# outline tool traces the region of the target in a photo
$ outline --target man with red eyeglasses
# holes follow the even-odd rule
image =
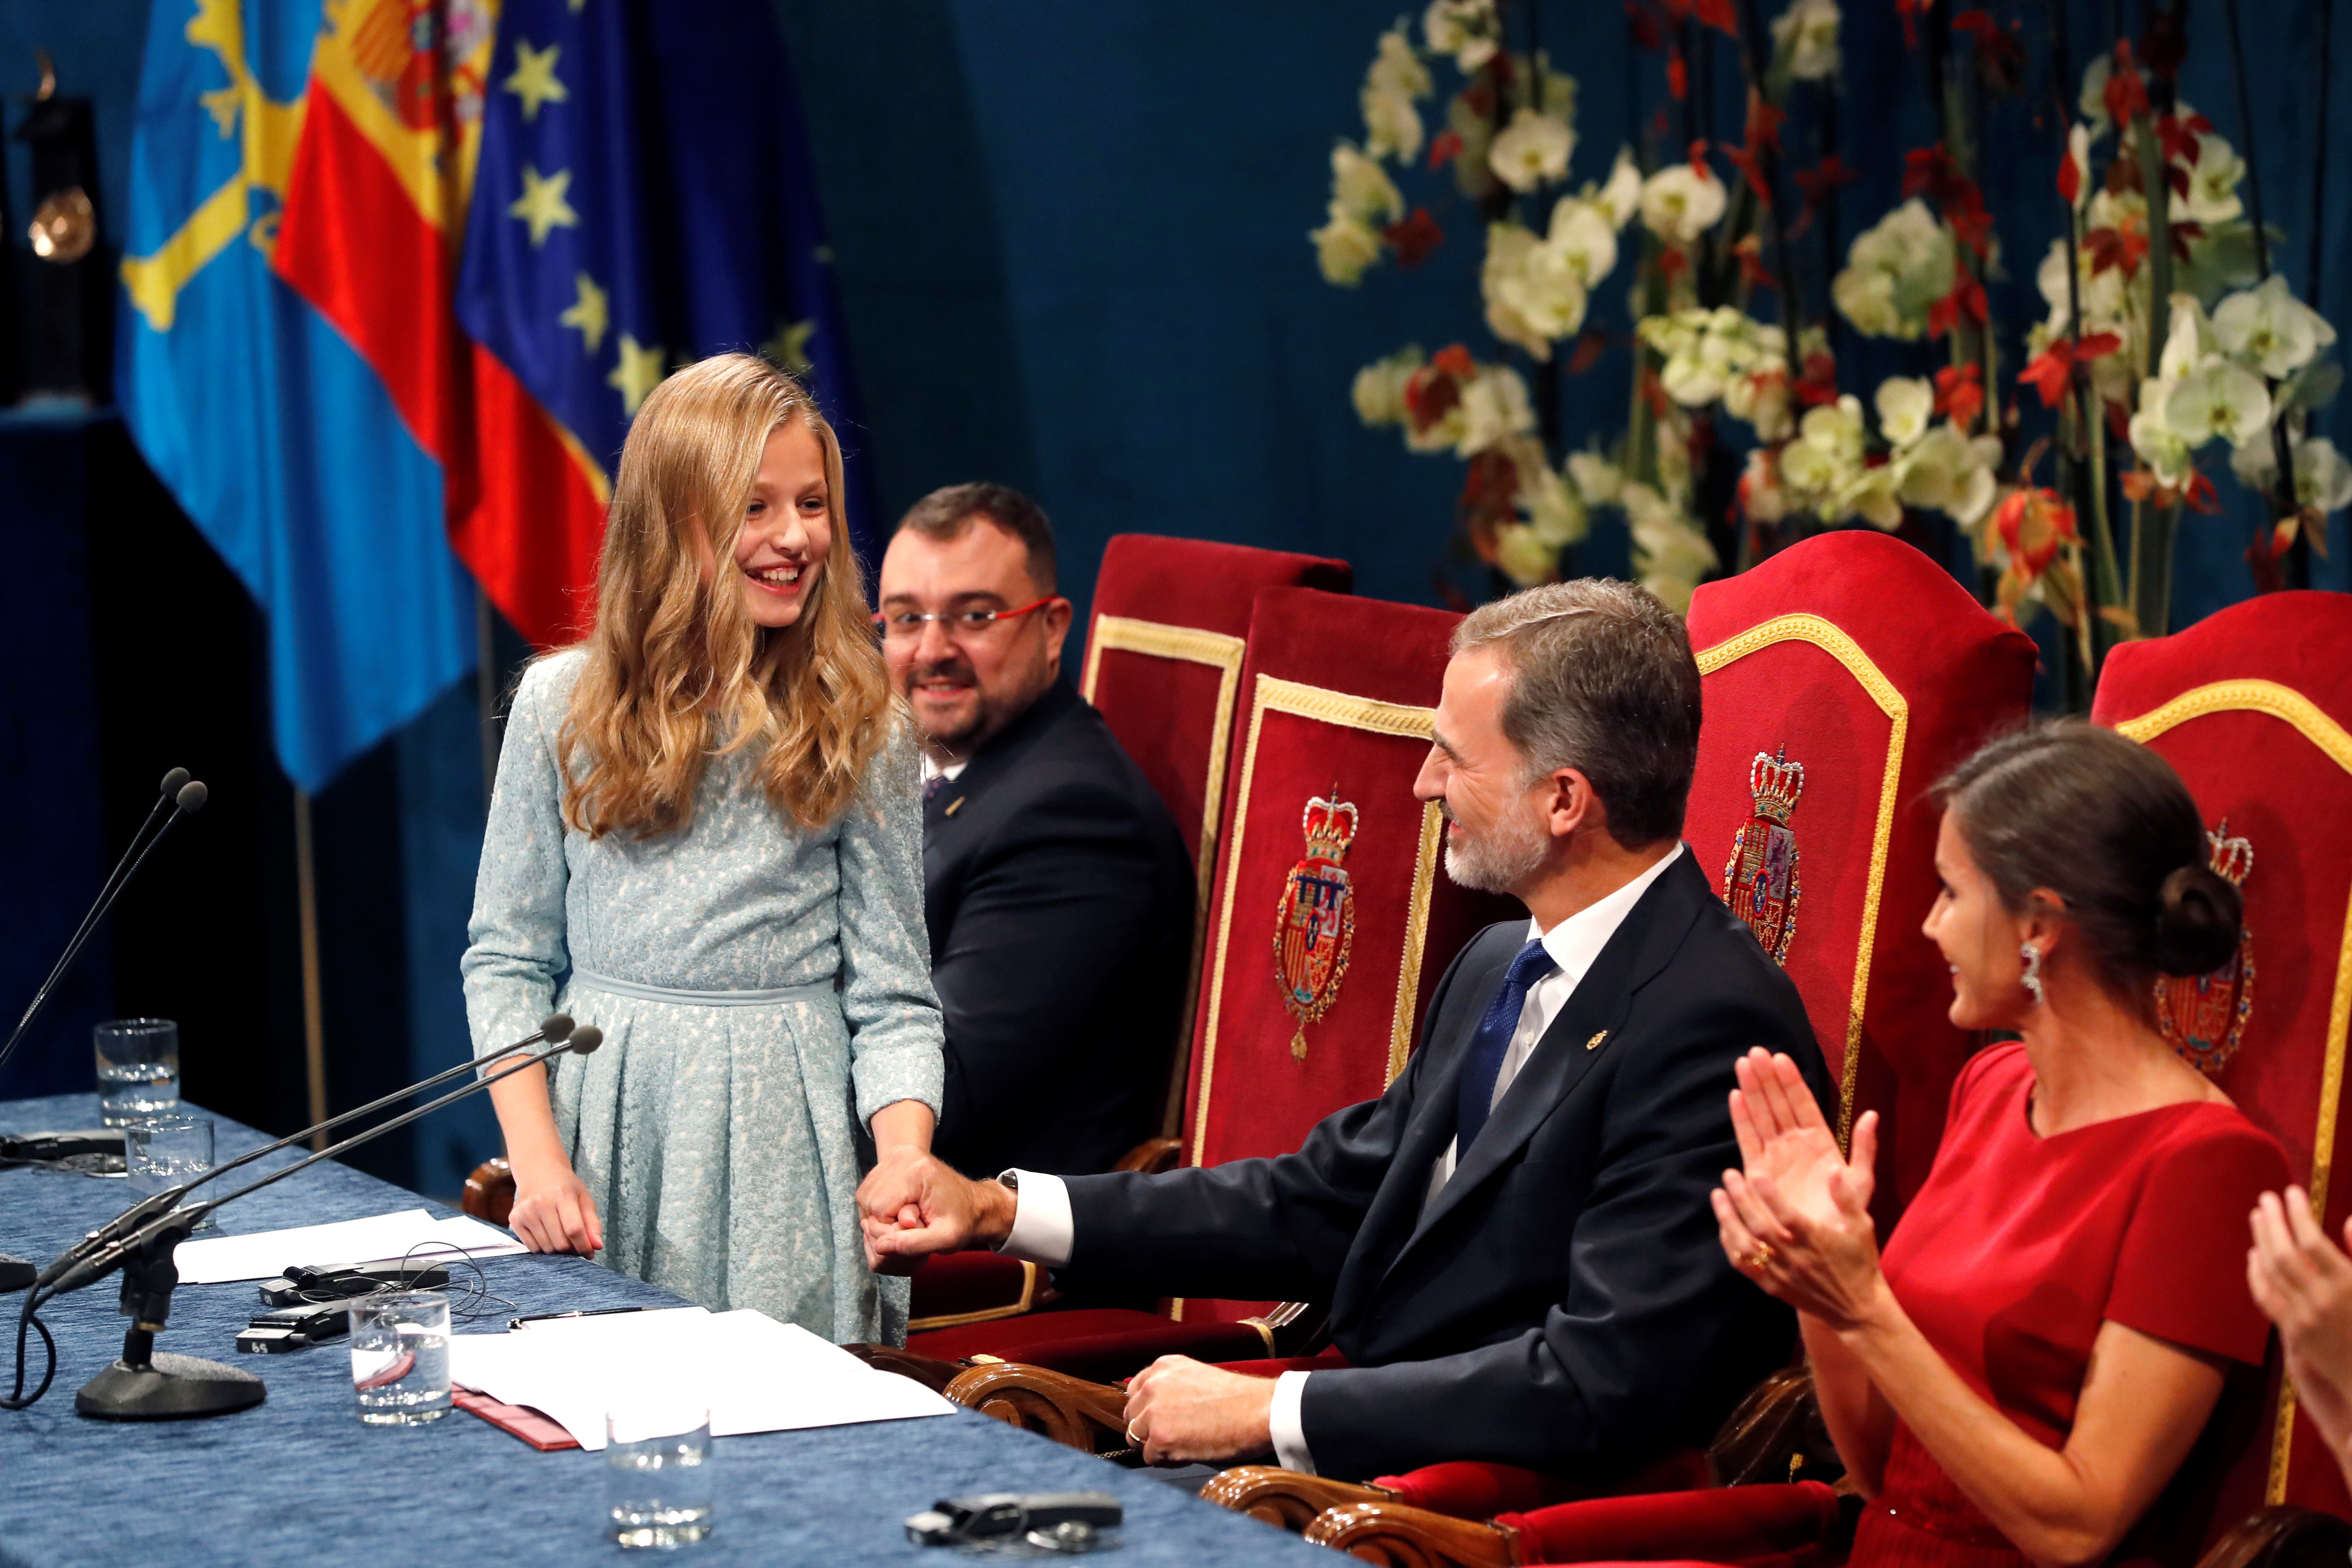
[[[1036,503],[1008,487],[973,482],[928,495],[903,518],[881,563],[879,623],[889,672],[910,704],[925,742],[925,897],[934,979],[948,1026],[945,1100],[933,1152],[977,1177],[1016,1166],[1068,1174],[1102,1172],[1157,1128],[1187,981],[1194,882],[1180,834],[1166,806],[1095,711],[1061,678],[1061,654],[1074,612],[1057,594],[1052,529]]]

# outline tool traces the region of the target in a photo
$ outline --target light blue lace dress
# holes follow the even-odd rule
[[[859,797],[825,830],[803,834],[768,805],[744,753],[713,762],[701,780],[690,830],[650,841],[568,832],[561,816],[555,740],[584,654],[543,659],[526,672],[508,721],[462,971],[476,1055],[527,1036],[556,1006],[604,1032],[593,1056],[559,1058],[551,1091],[557,1126],[604,1221],[606,1264],[716,1309],[750,1307],[835,1340],[904,1342],[908,1283],[865,1268],[855,1201],[868,1118],[897,1100],[940,1104],[943,1038],[924,924],[918,764],[904,734],[874,763]]]

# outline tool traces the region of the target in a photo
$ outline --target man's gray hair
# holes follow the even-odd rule
[[[1591,578],[1528,589],[1477,609],[1454,629],[1452,650],[1492,649],[1510,676],[1501,717],[1504,733],[1520,755],[1527,783],[1567,768],[1583,773],[1606,808],[1611,837],[1629,849],[1680,836],[1695,767],[1701,717],[1701,685],[1685,626],[1663,602],[1637,584],[1610,579]]]

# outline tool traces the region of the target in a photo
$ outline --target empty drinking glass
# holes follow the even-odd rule
[[[131,1190],[142,1199],[184,1184],[212,1170],[215,1157],[215,1124],[210,1118],[177,1115],[136,1117],[124,1126],[126,1174]],[[214,1227],[209,1215],[194,1228],[201,1232]],[[200,1201],[205,1193],[190,1195]]]
[[[168,1019],[139,1018],[102,1022],[93,1030],[102,1125],[120,1128],[135,1117],[173,1113],[180,1102],[177,1024]]]
[[[658,1404],[607,1414],[606,1486],[607,1537],[625,1548],[668,1549],[701,1542],[709,1531],[713,1509],[713,1477],[709,1412],[704,1407]]]
[[[354,1299],[350,1305],[352,1369],[360,1420],[373,1425],[415,1425],[437,1419],[452,1408],[448,1351],[449,1310],[447,1296],[440,1291],[383,1292]]]

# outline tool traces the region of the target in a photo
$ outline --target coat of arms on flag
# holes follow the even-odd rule
[[[1351,951],[1354,914],[1351,881],[1342,864],[1358,827],[1358,807],[1341,800],[1335,784],[1329,798],[1311,796],[1302,816],[1306,854],[1287,872],[1278,905],[1275,933],[1276,973],[1286,1009],[1299,1025],[1290,1044],[1294,1058],[1303,1061],[1307,1054],[1306,1027],[1320,1019],[1336,1000]]]
[[[1748,924],[1769,957],[1782,964],[1795,931],[1800,889],[1797,874],[1798,847],[1790,819],[1804,787],[1804,766],[1786,760],[1784,746],[1776,756],[1758,752],[1750,767],[1752,813],[1737,834],[1726,871],[1724,897],[1733,912]]]
[[[2243,929],[2237,952],[2219,969],[2192,978],[2158,975],[2154,984],[2158,1030],[2178,1053],[2209,1077],[2218,1072],[2238,1050],[2251,1010],[2255,971],[2251,929]],[[2229,835],[2226,816],[2208,836],[2210,867],[2241,889],[2254,862],[2250,840]]]

